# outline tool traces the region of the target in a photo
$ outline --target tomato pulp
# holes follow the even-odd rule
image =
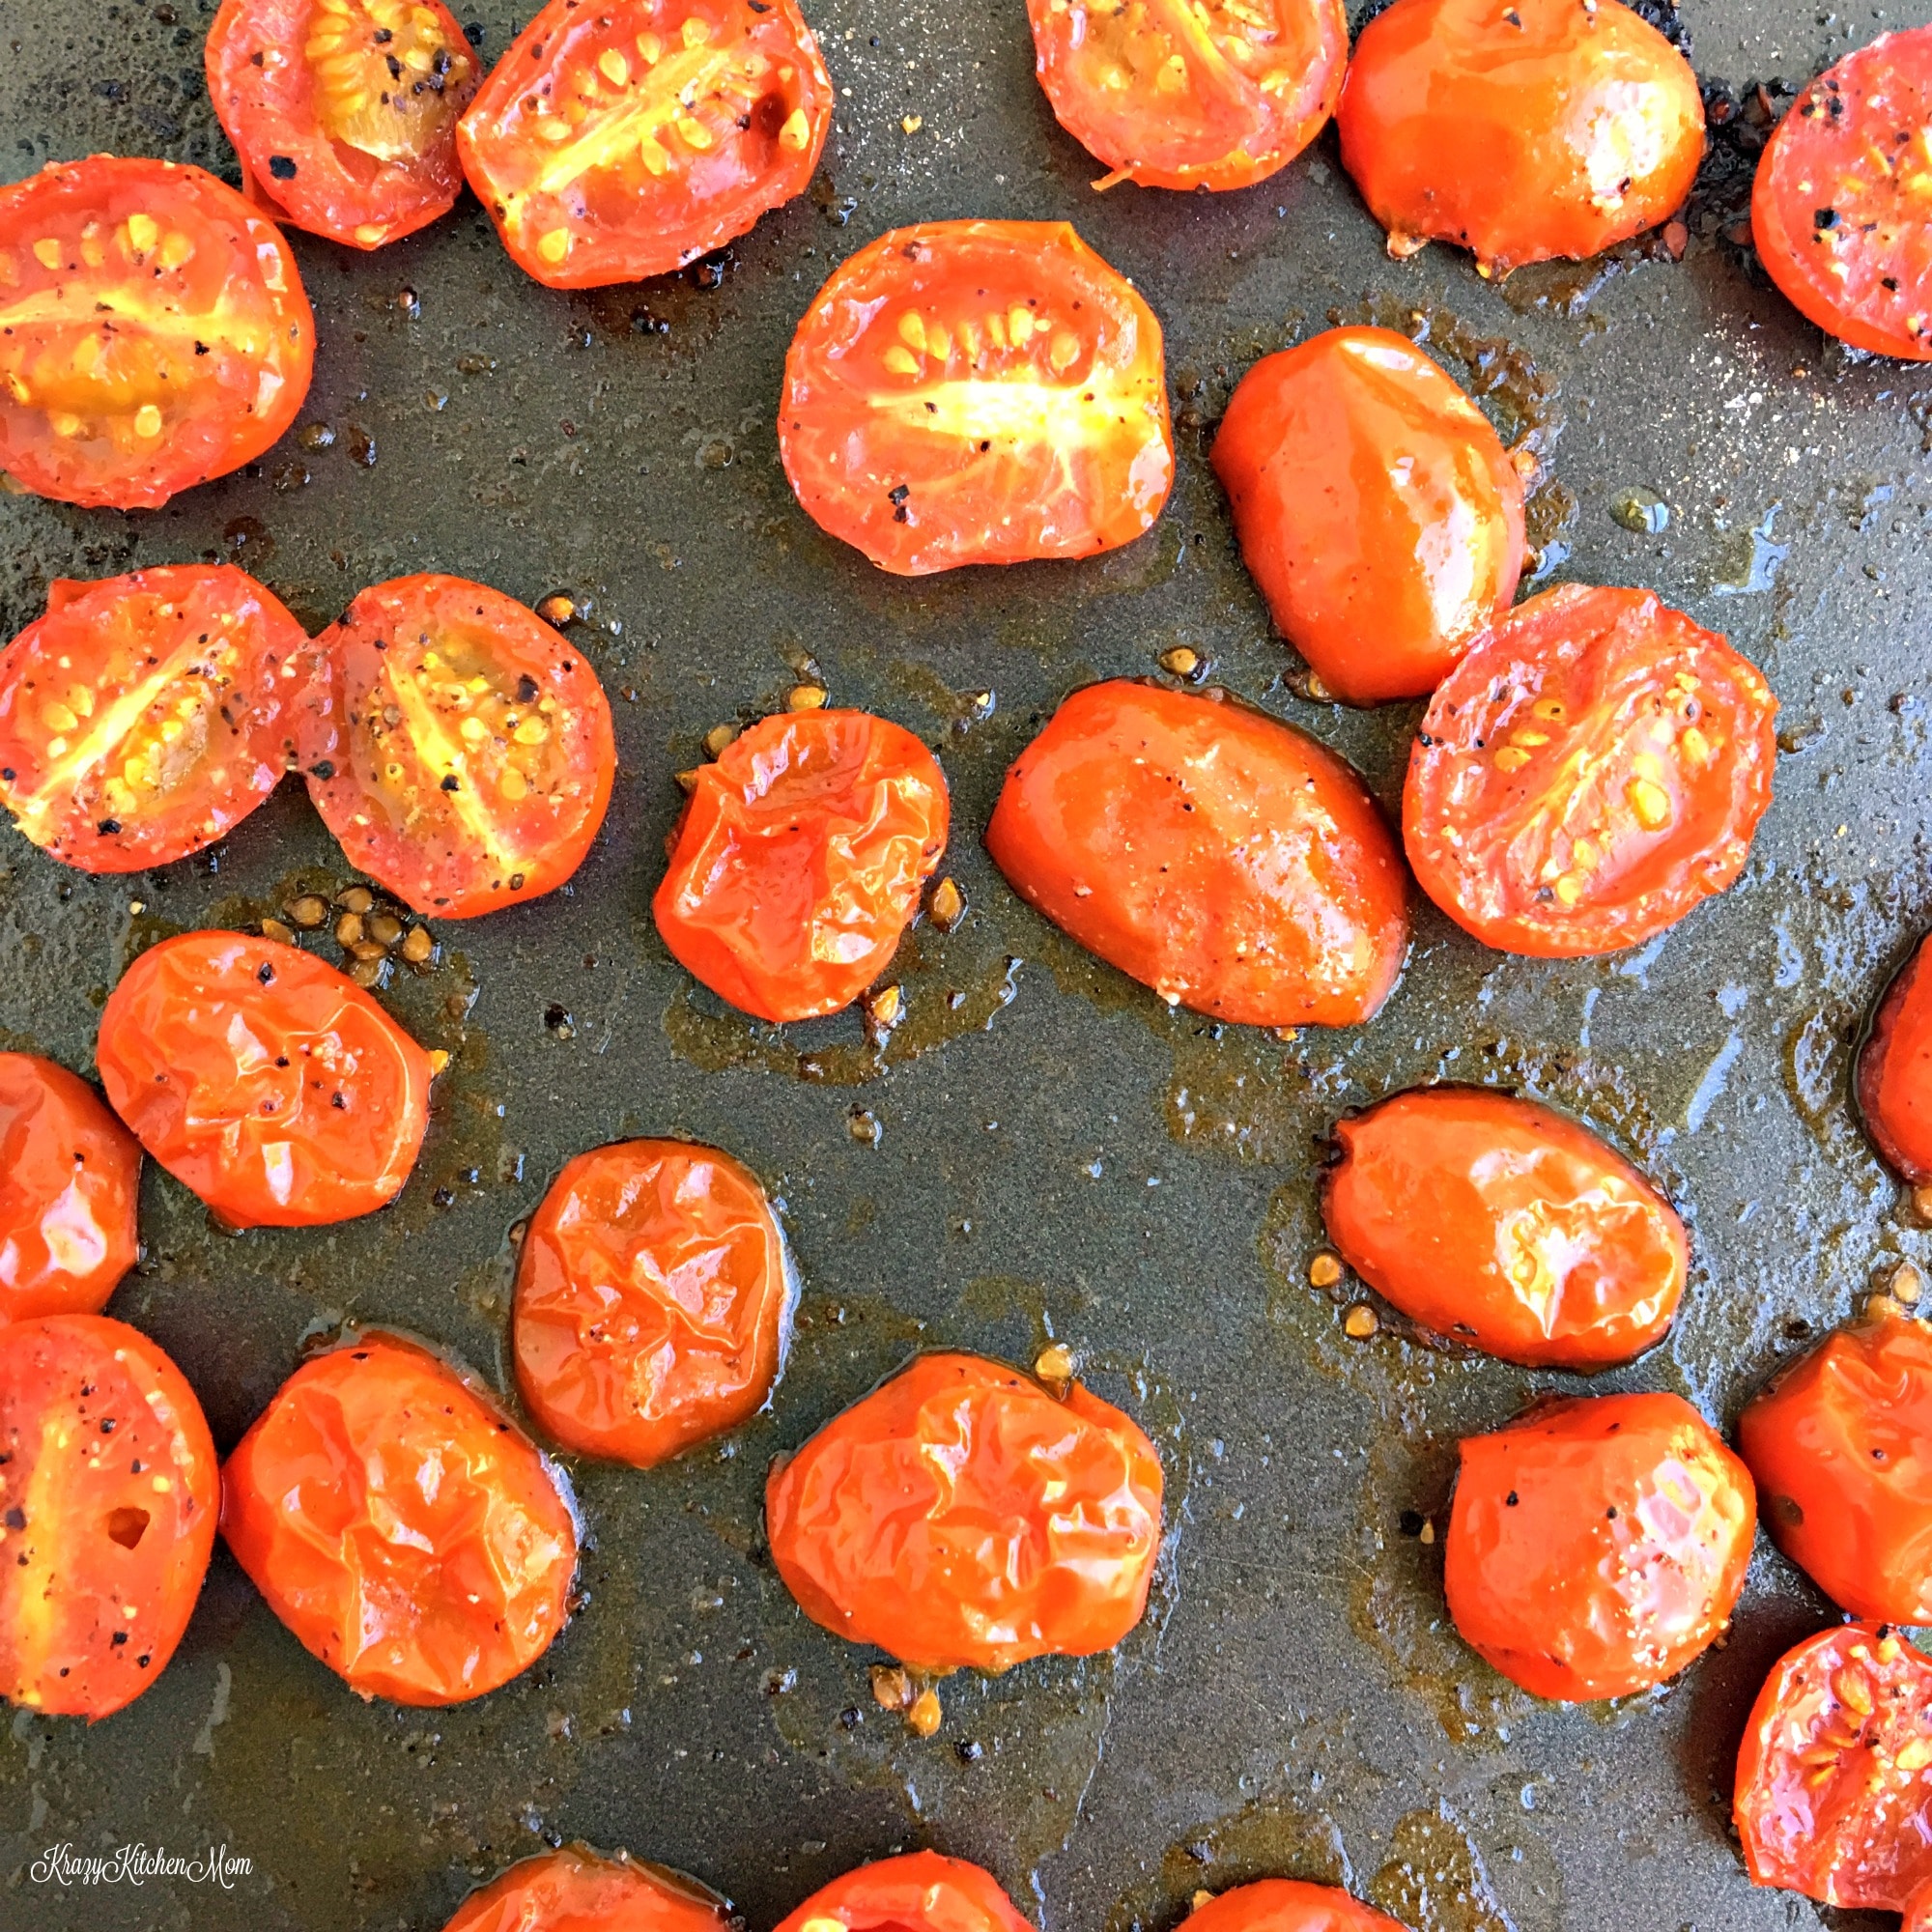
[[[523,1860],[468,1896],[442,1932],[726,1932],[732,1921],[724,1901],[684,1875],[618,1854],[607,1857],[578,1843]]]
[[[1854,1093],[1865,1130],[1889,1167],[1911,1185],[1932,1181],[1932,973],[1927,973],[1927,939],[1923,938],[1888,987],[1855,1064]]]
[[[1358,1901],[1340,1889],[1290,1880],[1264,1880],[1233,1888],[1202,1902],[1184,1921],[1192,1932],[1406,1932],[1399,1922]]]
[[[1034,1932],[1028,1920],[1017,1911],[992,1875],[978,1865],[926,1850],[878,1861],[850,1871],[816,1891],[781,1921],[776,1932],[807,1932],[814,1926],[828,1932]]]

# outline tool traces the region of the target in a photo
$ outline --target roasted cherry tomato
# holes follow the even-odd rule
[[[1426,355],[1403,336],[1377,327],[1335,328],[1254,365],[1236,387],[1213,444],[1212,464],[1227,491],[1243,555],[1277,626],[1307,661],[1329,693],[1354,705],[1432,693],[1480,631],[1510,607],[1524,556],[1523,493],[1520,475],[1480,409]]]
[[[531,1413],[553,1437],[573,1449],[647,1467],[735,1426],[766,1405],[781,1368],[794,1294],[789,1257],[769,1203],[756,1179],[726,1153],[675,1141],[640,1140],[604,1148],[570,1160],[531,1220],[523,1244],[514,1299],[513,1342],[519,1384]]]
[[[0,797],[23,834],[56,858],[91,872],[122,873],[167,864],[218,840],[270,794],[295,759],[295,723],[314,662],[301,625],[269,590],[233,566],[161,566],[93,583],[55,579],[48,586],[47,611],[0,653]]]
[[[219,1475],[211,1435],[190,1386],[160,1348],[125,1323],[93,1314],[61,1314],[17,1321],[0,1328],[0,1695],[18,1707],[99,1719],[133,1701],[160,1674],[180,1642],[199,1595],[213,1548],[219,1499]]]
[[[1150,529],[1169,492],[1174,470],[1160,326],[1143,298],[1065,224],[972,220],[929,223],[887,233],[844,262],[825,283],[800,325],[788,354],[778,433],[783,467],[802,506],[821,526],[895,575],[923,575],[961,565],[1085,556],[1128,543]]]
[[[1705,152],[1700,86],[1689,63],[1662,33],[1615,0],[1398,0],[1365,26],[1357,41],[1337,114],[1344,163],[1399,258],[1436,239],[1469,247],[1487,275],[1552,257],[1587,258],[1662,221],[1685,203]]]
[[[822,1932],[1034,1932],[1029,1921],[1017,1911],[992,1875],[978,1865],[926,1850],[871,1862],[846,1873],[811,1895],[779,1925],[776,1932],[808,1932],[808,1928],[822,1928]]]
[[[1060,1398],[1023,1372],[974,1355],[938,1353],[923,1356],[829,1424],[770,1474],[766,1497],[767,1535],[779,1573],[806,1614],[838,1635],[879,1647],[916,1668],[1001,1670],[1041,1654],[1088,1655],[1115,1647],[1142,1618],[1161,1534],[1162,1470],[1153,1446],[1131,1419],[1073,1382]]]
[[[1399,1922],[1359,1902],[1339,1889],[1297,1881],[1264,1880],[1237,1887],[1204,1901],[1184,1921],[1190,1932],[1406,1932]]]
[[[503,55],[462,121],[458,136],[464,169],[520,268],[552,288],[582,288],[634,281],[680,268],[751,229],[762,214],[803,192],[812,176],[831,122],[833,90],[816,43],[794,0],[614,0],[598,8],[549,0]]]
[[[419,229],[450,211],[464,183],[456,149],[456,121],[480,82],[479,67],[459,24],[440,0],[223,0],[204,47],[208,86],[217,118],[241,157],[245,190],[268,213],[337,242],[369,250]]]
[[[673,955],[703,983],[735,1007],[768,1020],[788,1021],[835,1012],[851,1004],[887,966],[918,907],[922,884],[936,869],[950,831],[950,801],[943,773],[923,745],[899,725],[860,711],[822,710],[770,717],[738,736],[715,762],[701,767],[673,838],[669,868],[653,900],[657,927]]]
[[[222,1471],[221,1530],[232,1550],[275,1612],[304,1646],[365,1698],[380,1696],[407,1705],[444,1705],[476,1697],[509,1681],[541,1657],[565,1624],[579,1548],[575,1514],[560,1476],[478,1383],[411,1341],[373,1333],[310,1358],[290,1378],[238,1445]]]
[[[1882,1158],[1906,1181],[1918,1186],[1932,1180],[1932,973],[1927,973],[1929,936],[1922,938],[1886,992],[1857,1059],[1854,1088],[1860,1115]]]
[[[403,1188],[426,1132],[431,1066],[429,1058],[367,993],[323,960],[278,942],[229,931],[201,931],[164,941],[138,956],[110,995],[101,1017],[96,1059],[108,1100],[151,1155],[232,1226],[308,1226],[346,1220],[383,1207]]]
[[[309,386],[314,352],[314,321],[292,255],[276,228],[237,193],[199,168],[164,161],[99,156],[55,164],[0,191],[0,469],[34,494],[78,504],[130,509],[157,507],[179,491],[235,469],[264,453],[295,419]]]
[[[1217,693],[1194,695],[1120,679],[1072,694],[1009,771],[986,834],[988,851],[1018,894],[1082,945],[1175,1005],[1229,1020],[1275,1027],[1352,1024],[1372,1016],[1397,980],[1408,941],[1405,876],[1394,839],[1356,773],[1338,756],[1293,727]]]
[[[608,699],[585,656],[528,609],[497,591],[458,578],[430,575],[394,580],[361,591],[341,619],[316,641],[323,668],[318,699],[302,723],[298,749],[314,805],[353,863],[421,914],[469,918],[550,892],[570,877],[585,857],[606,814],[615,772],[614,737]]]
[[[684,1875],[618,1854],[607,1857],[578,1843],[521,1861],[469,1895],[444,1928],[444,1932],[728,1932],[732,1922],[724,1900]]]
[[[1772,792],[1776,703],[1760,672],[1723,641],[1645,591],[1564,585],[1528,600],[1479,639],[1435,693],[1412,751],[1405,793],[1404,840],[1418,882],[1449,917],[1490,947],[1541,957],[1610,952],[1646,942],[1738,877]]]

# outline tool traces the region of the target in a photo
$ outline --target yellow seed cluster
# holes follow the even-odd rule
[[[547,782],[548,746],[558,728],[557,699],[546,691],[526,702],[516,696],[516,679],[508,679],[508,690],[469,664],[453,662],[446,649],[425,648],[412,670],[392,651],[385,668],[403,702],[397,719],[407,712],[419,755],[433,772],[451,771],[462,786],[515,807]],[[418,722],[426,711],[445,739],[443,746],[431,744]],[[383,767],[391,783],[401,784],[408,769],[397,760]]]
[[[950,375],[956,357],[970,370],[981,369],[991,352],[1031,352],[1037,338],[1045,343],[1045,362],[1056,376],[1065,376],[1082,357],[1080,336],[1023,303],[1014,303],[958,322],[952,327],[931,313],[910,308],[900,312],[892,328],[896,339],[884,350],[881,362],[890,373],[913,379]]]
[[[425,153],[454,115],[460,95],[454,90],[473,70],[466,45],[445,37],[439,14],[416,0],[317,0],[313,28],[301,50],[316,81],[320,120],[332,136],[380,159],[405,159]],[[440,62],[446,77],[443,89],[418,88],[417,84],[436,71]]]

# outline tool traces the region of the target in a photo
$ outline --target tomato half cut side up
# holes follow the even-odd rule
[[[824,1927],[826,1932],[1034,1932],[1030,1922],[1018,1912],[992,1875],[980,1866],[928,1850],[877,1861],[846,1873],[812,1894],[781,1921],[776,1932],[808,1932],[808,1928]]]
[[[1160,327],[1145,300],[1065,223],[969,220],[922,224],[885,234],[836,269],[802,320],[787,355],[779,427],[781,460],[800,503],[818,525],[895,575],[923,575],[966,564],[1087,556],[1133,541],[1153,525],[1175,474]]]
[[[727,1932],[732,1922],[726,1902],[686,1875],[632,1858],[626,1853],[604,1855],[583,1844],[570,1844],[521,1861],[468,1896],[442,1932]]]
[[[816,43],[794,0],[617,0],[599,8],[551,0],[513,42],[464,116],[457,133],[463,167],[516,263],[552,288],[586,288],[632,281],[678,269],[752,229],[762,214],[802,193],[812,177],[832,120],[833,90]]]
[[[1921,938],[1884,994],[1857,1060],[1853,1087],[1860,1118],[1883,1160],[1907,1183],[1917,1188],[1932,1181],[1932,935]]]
[[[1361,1903],[1340,1889],[1297,1881],[1270,1879],[1238,1886],[1205,1900],[1183,1921],[1196,1932],[1406,1932],[1400,1922]]]
[[[183,489],[233,470],[266,452],[293,422],[310,384],[315,342],[314,320],[292,254],[276,227],[242,197],[199,168],[162,161],[98,156],[51,166],[0,191],[0,469],[33,494],[90,507],[155,508]]]

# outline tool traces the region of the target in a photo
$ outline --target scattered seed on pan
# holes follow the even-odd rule
[[[295,943],[296,933],[292,927],[273,918],[265,918],[261,923],[261,929],[264,936],[278,943],[287,945]]]
[[[1075,1372],[1075,1361],[1071,1350],[1065,1343],[1055,1342],[1042,1349],[1034,1361],[1035,1377],[1043,1383],[1060,1386],[1063,1390],[1072,1379]]]
[[[430,960],[435,951],[435,940],[427,927],[419,925],[411,928],[404,936],[399,950],[402,957],[411,965],[422,965]]]
[[[1333,1287],[1342,1279],[1344,1271],[1340,1258],[1325,1250],[1316,1254],[1308,1265],[1308,1279],[1312,1286],[1323,1289]]]
[[[559,592],[548,595],[536,605],[537,614],[553,626],[562,626],[571,622],[577,614],[577,606],[573,598],[567,594]]]
[[[1375,1309],[1367,1303],[1356,1303],[1348,1310],[1344,1321],[1345,1332],[1350,1339],[1365,1340],[1372,1338],[1378,1332],[1379,1321]]]
[[[327,920],[328,908],[326,901],[318,895],[304,895],[286,904],[284,909],[292,924],[302,929],[313,929],[321,926]]]
[[[706,735],[704,743],[708,755],[714,759],[722,755],[723,751],[740,734],[740,727],[734,724],[722,724],[713,727]]]
[[[347,949],[353,949],[364,939],[364,920],[356,913],[345,913],[337,920],[334,929],[334,936],[338,943]]]
[[[1185,678],[1192,678],[1202,669],[1203,661],[1199,653],[1186,646],[1174,646],[1160,655],[1159,662],[1162,668],[1172,674]]]
[[[876,1116],[864,1108],[854,1108],[848,1116],[848,1133],[854,1141],[864,1145],[878,1146],[882,1136],[882,1126]]]
[[[336,900],[337,906],[347,912],[361,916],[367,915],[374,908],[374,895],[365,888],[357,886],[349,888],[339,895]]]
[[[883,1709],[903,1711],[911,1704],[913,1695],[908,1673],[899,1666],[877,1664],[870,1666],[869,1676],[872,1694],[876,1703]]]
[[[934,924],[943,932],[951,932],[961,923],[967,909],[964,895],[951,875],[940,879],[933,889],[928,901],[928,913]]]
[[[907,1726],[917,1735],[923,1738],[930,1738],[940,1729],[943,1719],[943,1712],[939,1698],[931,1688],[926,1688],[913,1700],[906,1714]]]
[[[402,922],[392,914],[387,912],[380,912],[371,916],[367,923],[368,936],[379,945],[384,947],[394,946],[403,934]]]
[[[817,710],[827,704],[829,693],[821,686],[803,683],[792,688],[787,697],[787,708],[793,712],[805,712]]]

